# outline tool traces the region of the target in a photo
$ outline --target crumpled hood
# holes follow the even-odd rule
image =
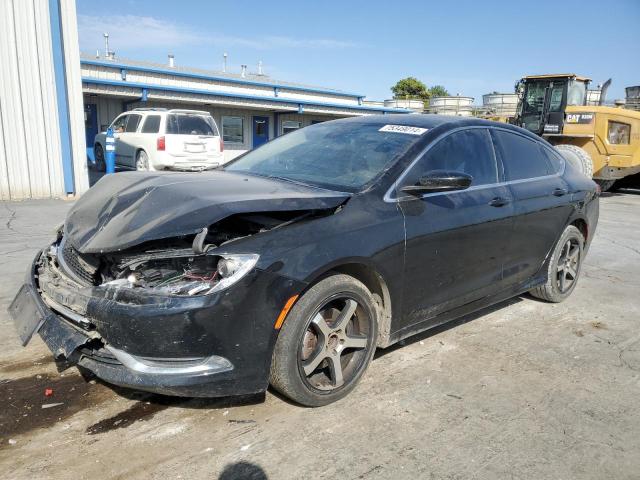
[[[78,200],[67,216],[65,224],[65,236],[77,250],[83,253],[93,253],[117,251],[148,241],[195,233],[202,229],[233,214],[242,213],[335,208],[349,198],[350,194],[295,184],[290,182],[222,171],[211,171],[198,173],[161,173],[125,172],[105,176]]]

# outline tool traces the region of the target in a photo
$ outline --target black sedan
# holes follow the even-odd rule
[[[573,292],[598,219],[598,188],[546,142],[517,127],[480,120],[430,115],[382,115],[325,122],[292,132],[250,152],[217,171],[197,173],[124,173],[106,176],[76,202],[54,242],[37,255],[10,310],[25,346],[36,331],[58,359],[90,371],[109,383],[180,396],[221,396],[262,392],[270,385],[302,405],[317,406],[333,402],[351,392],[368,366],[377,347],[384,348],[411,335],[524,292],[554,303],[563,300]]]

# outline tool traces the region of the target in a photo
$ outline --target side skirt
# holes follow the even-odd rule
[[[378,345],[381,349],[392,345],[404,339],[442,325],[496,304],[527,292],[533,288],[546,283],[546,270],[543,274],[528,280],[526,283],[517,285],[515,288],[511,288],[502,291],[497,294],[479,299],[439,315],[435,318],[428,318],[418,323],[394,332],[390,335],[389,342],[385,345]]]

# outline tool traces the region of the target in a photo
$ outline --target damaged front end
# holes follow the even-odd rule
[[[241,239],[327,212],[297,211],[233,215],[195,234],[147,242],[123,251],[82,254],[61,231],[55,242],[36,257],[26,283],[10,308],[25,345],[36,330],[63,366],[77,364],[110,383],[155,392],[189,396],[215,396],[263,391],[267,385],[271,351],[275,338],[273,323],[286,300],[305,286],[284,276],[256,268],[260,255],[256,253],[226,253],[224,248]],[[28,317],[39,317],[37,326]]]

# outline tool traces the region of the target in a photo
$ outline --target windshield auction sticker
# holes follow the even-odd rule
[[[429,129],[410,126],[400,125],[386,125],[379,129],[380,132],[391,132],[408,134],[413,135],[421,135],[429,130]]]

